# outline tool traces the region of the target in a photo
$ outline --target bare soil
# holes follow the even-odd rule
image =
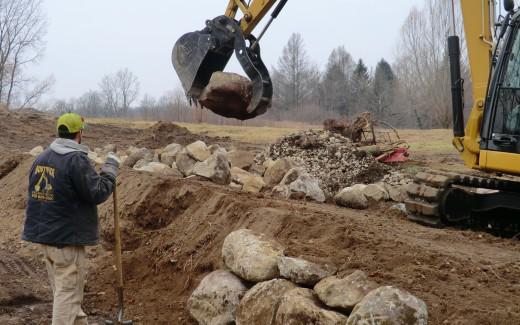
[[[359,269],[366,271],[372,279],[383,285],[394,285],[409,291],[427,302],[431,324],[520,324],[520,242],[516,239],[498,238],[486,233],[455,229],[432,229],[408,221],[404,215],[389,211],[389,204],[381,204],[364,211],[345,209],[333,205],[274,199],[265,195],[244,193],[203,181],[177,179],[123,169],[118,183],[123,231],[124,262],[126,289],[127,316],[140,324],[195,324],[185,309],[187,297],[207,273],[222,266],[220,255],[221,245],[226,235],[235,229],[248,228],[271,235],[287,247],[287,255],[303,257],[312,261],[337,265],[340,275]],[[37,145],[47,145],[52,139],[52,129],[41,127],[42,137],[25,137],[23,132],[13,131],[1,118],[0,129],[3,133],[0,145],[5,148],[0,155],[0,190],[3,194],[0,207],[0,324],[48,324],[51,311],[50,291],[37,246],[20,241],[25,204],[27,176],[33,158],[18,154]],[[110,200],[99,207],[102,229],[102,244],[89,249],[89,275],[84,308],[94,322],[115,315],[116,305],[112,253],[112,204]],[[143,133],[137,130],[97,126],[106,136],[114,130],[120,133],[114,139],[125,145],[134,143]],[[89,138],[97,146],[105,145],[102,139]],[[53,122],[50,118],[47,127],[52,127]]]

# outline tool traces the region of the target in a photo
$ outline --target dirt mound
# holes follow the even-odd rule
[[[257,156],[257,162],[262,163],[267,159],[276,160],[282,158],[291,158],[302,163],[310,174],[319,180],[320,186],[328,197],[334,196],[339,190],[357,183],[370,183],[380,180],[391,168],[378,162],[371,156],[362,151],[358,151],[350,139],[338,134],[328,131],[308,130],[286,136],[274,143],[263,153]]]

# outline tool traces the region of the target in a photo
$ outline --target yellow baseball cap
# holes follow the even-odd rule
[[[58,119],[56,129],[59,130],[60,126],[65,126],[67,129],[69,133],[76,133],[84,129],[85,125],[83,117],[77,114],[73,113],[68,113],[61,115]]]

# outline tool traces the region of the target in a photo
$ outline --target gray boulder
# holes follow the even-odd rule
[[[259,234],[247,229],[241,229],[231,233],[225,238],[222,249],[222,255],[224,264],[235,274],[244,279],[251,282],[258,282],[270,280],[279,276],[278,262],[279,258],[283,256],[284,247],[276,241],[262,234]]]
[[[377,284],[373,281],[370,280],[364,272],[358,270],[343,279],[333,276],[325,278],[318,283],[314,288],[314,289],[320,300],[328,306],[334,308],[341,308],[350,311],[372,290],[376,288]]]
[[[225,155],[221,153],[218,153],[211,156],[206,160],[202,162],[196,162],[193,168],[192,174],[210,179],[212,181],[217,184],[224,185],[229,185],[231,182],[231,170],[227,159]]]
[[[197,161],[189,156],[187,151],[184,149],[176,155],[176,165],[178,170],[186,177],[192,175],[193,171],[193,169]]]
[[[199,140],[186,146],[186,149],[190,157],[200,162],[202,162],[208,159],[211,155],[211,154],[206,144],[202,141]]]
[[[306,198],[311,199],[318,202],[325,202],[326,198],[324,193],[320,187],[317,179],[313,177],[308,174],[304,174],[299,176],[296,180],[289,185],[290,192],[299,192],[304,193]]]
[[[383,184],[370,184],[363,188],[363,193],[368,200],[376,201],[376,202],[389,200],[389,195]]]
[[[286,158],[283,158],[276,161],[269,166],[266,170],[264,177],[264,181],[266,182],[267,186],[272,187],[278,185],[282,180],[285,175],[291,168],[295,167],[295,163],[290,159]]]
[[[363,192],[365,185],[358,184],[351,187],[348,187],[340,191],[334,198],[337,205],[338,205],[355,209],[364,209],[368,208],[368,201],[366,197]]]
[[[268,281],[259,283],[252,287],[243,297],[238,307],[236,318],[236,325],[249,325],[253,324],[264,325],[273,325],[274,321],[281,299],[286,292],[297,287],[296,285],[286,280],[280,279],[275,279]]]
[[[160,156],[160,162],[170,166],[176,161],[176,155],[182,151],[183,147],[179,144],[172,143],[163,149]]]
[[[278,261],[278,266],[281,276],[295,283],[307,286],[313,286],[322,279],[331,275],[335,272],[335,269],[329,266],[322,266],[302,259],[290,257],[281,257]]]
[[[303,288],[297,288],[286,292],[281,300],[276,316],[274,324],[277,325],[300,325],[304,324],[327,325],[344,325],[347,321],[347,317],[337,312],[325,309],[321,303],[315,296],[312,290]]]
[[[368,293],[356,306],[352,312],[348,320],[348,325],[376,324],[393,325],[426,325],[428,321],[427,305],[421,300],[407,292],[391,286],[385,286],[376,289]]]
[[[260,192],[265,186],[265,183],[261,177],[257,175],[248,172],[244,170],[237,167],[232,167],[231,169],[232,181],[238,184],[241,184],[244,191],[256,193]]]
[[[154,152],[146,148],[142,148],[130,154],[126,160],[125,159],[124,166],[126,166],[131,168],[140,160],[147,160],[145,161],[150,162],[152,161],[154,156]]]
[[[253,164],[255,159],[255,154],[251,152],[242,150],[234,150],[236,151],[232,151],[228,152],[227,156],[230,162],[232,167],[236,167],[242,169],[248,170]]]
[[[215,154],[216,153],[220,153],[227,154],[227,150],[219,145],[217,144],[213,144],[208,147],[208,151],[209,150],[211,155]]]
[[[188,300],[187,306],[190,314],[200,325],[223,325],[234,324],[236,311],[241,298],[243,297],[247,290],[247,288],[240,278],[227,271],[218,270],[211,273],[206,276],[192,294]]]

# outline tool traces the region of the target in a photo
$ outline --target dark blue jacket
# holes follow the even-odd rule
[[[81,245],[96,245],[99,238],[99,226],[97,210],[97,205],[107,200],[112,193],[115,181],[115,177],[109,173],[97,174],[88,157],[88,148],[71,140],[63,139],[56,139],[50,147],[37,157],[30,171],[29,180],[28,202],[22,239],[27,241],[56,246]]]

